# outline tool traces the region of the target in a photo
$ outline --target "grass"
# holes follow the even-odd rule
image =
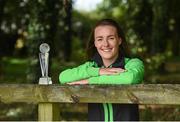
[[[6,83],[20,83],[25,82],[26,78],[26,75],[28,74],[26,74],[28,66],[28,60],[26,59],[10,58],[3,58],[1,62],[2,72],[2,74],[0,78],[0,82],[3,83],[1,82]]]
[[[24,58],[6,57],[2,59],[0,63],[1,63],[1,71],[2,73],[0,75],[0,83],[28,83],[26,82],[27,80],[28,70],[30,66],[29,64],[29,60],[27,57],[26,59]],[[54,82],[54,83],[58,83],[58,79],[59,73],[65,69],[70,68],[76,65],[78,65],[74,62],[64,62],[60,61],[57,59],[52,59],[52,64],[50,70],[50,76]]]

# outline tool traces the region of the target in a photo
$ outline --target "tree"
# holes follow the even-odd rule
[[[64,44],[64,57],[66,61],[69,61],[70,60],[72,49],[71,51],[72,45],[71,46],[72,40],[71,41],[72,32],[72,26],[71,28],[72,22],[71,20],[72,16],[72,0],[64,0],[64,7],[66,14],[65,19],[64,17],[65,27],[65,33],[64,37],[65,35]]]

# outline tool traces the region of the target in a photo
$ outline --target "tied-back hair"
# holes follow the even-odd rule
[[[95,25],[90,35],[90,36],[87,46],[86,50],[87,52],[87,57],[89,61],[97,52],[96,48],[94,44],[94,40],[95,42],[94,38],[95,28],[99,26],[103,26],[107,25],[115,27],[117,31],[118,35],[118,37],[120,37],[122,41],[119,48],[119,55],[123,55],[124,57],[128,57],[130,56],[130,52],[128,47],[127,44],[126,40],[125,35],[122,29],[117,22],[111,19],[103,19],[99,21],[98,21]]]

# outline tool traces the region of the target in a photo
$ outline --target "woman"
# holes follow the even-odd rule
[[[75,68],[65,70],[60,74],[59,79],[62,84],[66,83],[71,85],[76,84],[135,84],[140,83],[143,79],[144,73],[144,69],[143,62],[136,58],[129,59],[128,56],[127,46],[124,34],[122,30],[119,26],[114,20],[110,19],[104,19],[97,22],[94,28],[88,45],[87,52],[89,59],[87,62]],[[139,112],[138,105],[134,104],[115,104],[105,103],[101,104],[97,103],[88,104],[88,120],[93,121],[117,121],[124,120],[122,121],[135,120],[139,120]]]

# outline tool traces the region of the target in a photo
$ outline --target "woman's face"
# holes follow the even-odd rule
[[[94,33],[94,37],[95,41],[94,42],[96,48],[98,52],[102,58],[103,61],[107,61],[107,60],[111,61],[115,61],[118,56],[119,50],[119,46],[121,43],[121,38],[119,37],[118,36],[116,28],[112,26],[108,25],[103,25],[101,26],[97,26],[95,29]]]

